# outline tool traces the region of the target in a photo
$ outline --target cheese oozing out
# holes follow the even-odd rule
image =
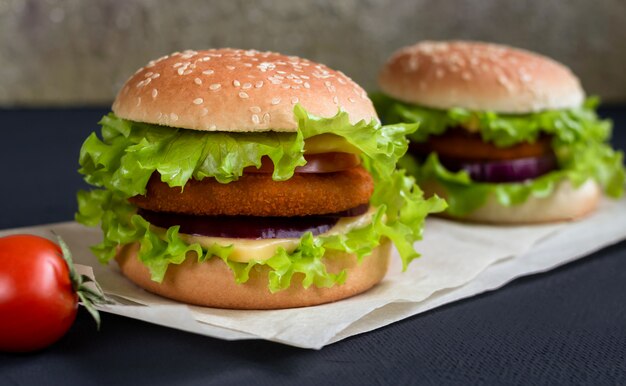
[[[252,260],[260,261],[264,261],[272,257],[280,247],[284,248],[287,252],[293,252],[299,245],[299,238],[265,239],[252,239],[232,238],[214,237],[184,234],[178,234],[187,244],[197,243],[203,247],[208,248],[216,244],[223,246],[229,246],[233,244],[234,248],[228,259],[236,262],[247,263]],[[345,234],[351,230],[364,227],[371,223],[372,217],[376,210],[375,208],[371,207],[367,212],[359,216],[341,218],[334,227],[319,236],[338,234]],[[153,226],[154,230],[159,234],[165,234],[165,229]]]

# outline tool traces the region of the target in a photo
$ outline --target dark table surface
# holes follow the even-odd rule
[[[547,273],[517,280],[500,290],[448,305],[365,334],[347,339],[318,351],[304,350],[264,341],[245,341],[229,342],[191,334],[109,314],[102,315],[102,330],[98,332],[86,312],[81,309],[75,324],[64,338],[46,350],[31,354],[0,354],[0,385],[95,384],[117,385],[122,384],[333,384],[358,385],[381,384],[626,384],[626,242],[622,242],[576,262]],[[75,209],[75,191],[84,186],[76,171],[78,151],[84,138],[97,127],[96,122],[108,109],[0,110],[0,186],[0,229],[71,220]],[[613,107],[602,110],[602,114],[613,119],[616,127],[614,145],[626,150],[626,107]]]

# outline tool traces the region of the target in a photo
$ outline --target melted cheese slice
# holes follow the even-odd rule
[[[197,243],[206,248],[213,246],[215,244],[226,246],[234,245],[234,250],[228,258],[232,261],[246,263],[252,260],[263,261],[273,257],[279,247],[283,247],[287,252],[291,252],[295,250],[299,244],[299,238],[259,239],[228,238],[190,235],[182,233],[178,235],[188,244]],[[371,219],[376,210],[375,208],[371,207],[367,212],[359,216],[341,218],[334,227],[327,232],[320,235],[331,235],[335,234],[346,233],[353,229],[361,228],[371,223]],[[165,230],[156,228],[160,231],[165,232]]]
[[[361,154],[360,150],[346,141],[344,138],[333,134],[326,133],[308,138],[305,141],[304,149],[306,154],[317,154],[333,152]]]

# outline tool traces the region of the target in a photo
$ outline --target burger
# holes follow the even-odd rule
[[[595,210],[603,190],[610,197],[618,197],[622,194],[624,182],[623,154],[613,150],[607,142],[611,132],[611,122],[598,118],[595,111],[598,101],[593,98],[586,99],[578,78],[566,67],[544,56],[502,45],[466,41],[434,42],[427,41],[398,50],[383,66],[379,75],[379,85],[382,92],[372,97],[384,123],[421,122],[420,129],[409,135],[411,142],[409,153],[399,162],[413,174],[427,195],[436,193],[446,198],[449,205],[444,215],[465,220],[493,223],[534,223],[577,219]]]
[[[276,53],[231,49],[212,49],[171,54],[148,63],[127,80],[113,103],[112,112],[102,118],[100,137],[92,132],[80,150],[80,172],[94,190],[78,192],[78,222],[103,228],[103,241],[91,248],[103,264],[115,259],[123,275],[150,292],[191,304],[233,309],[270,309],[316,305],[356,295],[377,284],[386,273],[392,244],[396,247],[404,267],[417,256],[413,243],[421,238],[424,219],[431,212],[443,210],[446,203],[436,197],[425,200],[414,179],[395,169],[397,160],[408,150],[406,135],[416,130],[416,124],[381,125],[371,102],[362,88],[342,73],[312,61]]]

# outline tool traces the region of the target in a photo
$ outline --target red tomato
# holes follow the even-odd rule
[[[306,165],[297,167],[296,166],[295,173],[326,173],[342,171],[350,169],[360,164],[360,159],[354,154],[335,152],[330,153],[312,154],[308,154],[304,156],[307,162]],[[267,156],[263,156],[261,167],[257,169],[257,168],[253,166],[244,168],[244,173],[273,173],[274,167],[272,162]]]
[[[17,235],[0,238],[0,351],[31,351],[44,348],[61,338],[74,322],[77,313],[78,297],[73,288],[67,263],[64,259],[60,247],[47,239],[31,235]]]

